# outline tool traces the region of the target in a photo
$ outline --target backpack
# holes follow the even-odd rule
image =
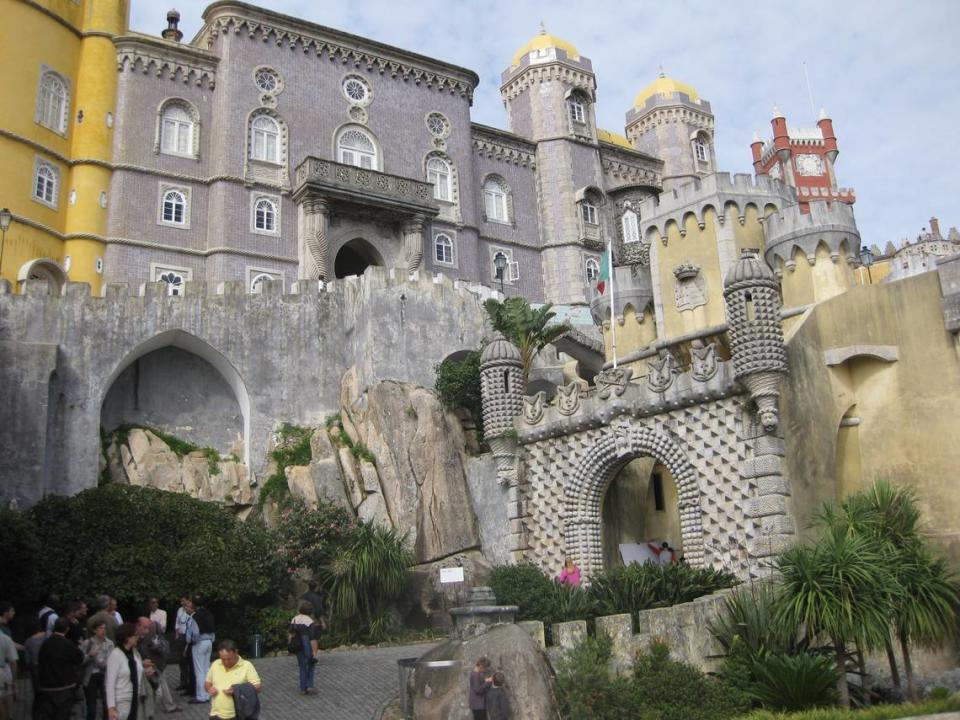
[[[291,654],[297,654],[303,650],[303,644],[301,636],[299,632],[292,630],[288,631],[288,640],[287,651]]]

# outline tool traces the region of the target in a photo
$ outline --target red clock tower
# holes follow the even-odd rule
[[[783,114],[775,107],[772,122],[773,136],[764,143],[756,133],[751,147],[756,175],[768,175],[796,189],[802,212],[809,211],[809,202],[817,200],[835,201],[850,204],[855,203],[855,195],[852,189],[838,187],[835,172],[835,162],[838,152],[832,121],[822,108],[816,128],[789,128]]]

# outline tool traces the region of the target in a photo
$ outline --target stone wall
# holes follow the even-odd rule
[[[361,387],[390,378],[428,387],[434,385],[433,366],[454,351],[477,348],[484,333],[483,297],[459,288],[444,276],[416,275],[411,282],[406,275],[371,267],[364,277],[332,282],[320,291],[315,283],[298,284],[298,294],[282,295],[278,285],[267,284],[261,293],[247,294],[245,281],[223,283],[214,295],[204,283],[188,284],[182,297],[169,297],[163,284],[147,284],[133,297],[126,285],[106,286],[105,297],[91,297],[86,284],[68,284],[62,296],[50,296],[46,283],[29,283],[23,295],[0,294],[0,363],[8,393],[0,413],[0,497],[29,505],[48,493],[72,493],[97,484],[101,407],[115,381],[137,359],[171,345],[212,365],[231,390],[242,415],[243,453],[253,482],[263,478],[270,434],[279,422],[316,426],[339,406],[341,376],[354,366]]]

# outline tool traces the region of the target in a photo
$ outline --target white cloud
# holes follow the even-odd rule
[[[499,94],[499,77],[515,51],[537,32],[541,19],[549,32],[570,41],[593,62],[598,81],[598,121],[602,127],[620,131],[635,93],[655,78],[661,62],[669,74],[692,84],[712,105],[717,121],[717,146],[720,168],[734,172],[751,172],[749,143],[754,129],[767,136],[772,106],[776,101],[792,126],[814,123],[801,63],[806,60],[815,102],[826,107],[834,120],[840,151],[837,172],[841,184],[857,189],[856,213],[864,240],[882,247],[887,241],[917,234],[932,213],[941,217],[943,226],[960,225],[956,168],[960,167],[960,145],[952,128],[960,119],[960,58],[952,33],[960,24],[960,3],[924,0],[907,3],[890,0],[798,3],[781,0],[760,3],[738,0],[722,3],[680,1],[664,3],[559,0],[548,4],[517,0],[396,2],[384,0],[308,2],[304,0],[274,0],[271,9],[471,68],[481,76],[472,111],[475,121],[504,128],[505,116]],[[164,26],[169,2],[133,0],[131,24],[135,30],[157,35]],[[177,4],[183,17],[181,27],[189,39],[199,29],[204,4],[192,1]]]

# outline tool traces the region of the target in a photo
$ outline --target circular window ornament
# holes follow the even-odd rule
[[[438,112],[432,112],[427,115],[426,120],[427,127],[431,134],[438,138],[445,138],[450,135],[451,125],[448,119],[442,114]]]
[[[342,83],[342,89],[345,96],[351,104],[362,106],[369,104],[372,93],[369,85],[364,79],[354,75],[350,75],[345,77]]]
[[[269,94],[278,94],[282,89],[282,82],[278,73],[271,68],[265,67],[260,67],[255,70],[254,75],[254,81],[256,86],[261,92]]]

